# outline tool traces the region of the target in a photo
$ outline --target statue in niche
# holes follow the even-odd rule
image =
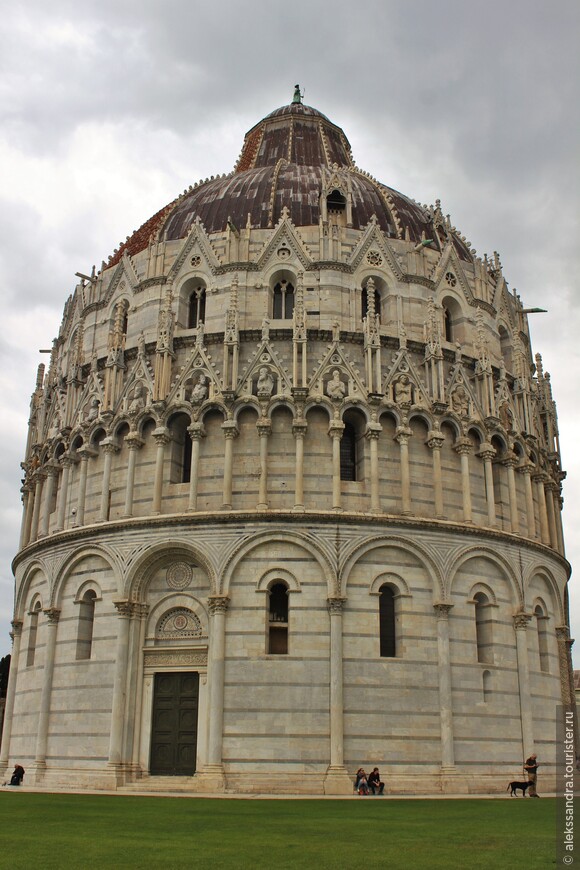
[[[128,409],[128,413],[137,413],[144,407],[145,403],[146,390],[142,382],[138,380],[133,389],[131,398]]]
[[[99,416],[99,410],[100,402],[98,398],[94,397],[90,402],[90,404],[86,414],[86,422],[90,423],[96,420]]]
[[[327,395],[333,400],[343,400],[346,394],[346,387],[340,378],[340,373],[338,369],[332,371],[332,379],[327,382],[326,389]]]
[[[410,406],[412,403],[412,385],[408,376],[409,375],[401,375],[395,383],[394,388],[394,396],[396,404],[403,406]]]
[[[262,322],[262,341],[269,341],[269,331],[270,321],[268,318],[264,318]]]
[[[208,397],[208,378],[204,373],[200,374],[197,382],[191,391],[191,395],[189,400],[192,405],[199,405]]]
[[[499,409],[499,418],[502,425],[506,431],[511,431],[513,428],[513,414],[509,406],[508,402],[503,402]]]
[[[458,383],[451,396],[451,406],[453,410],[458,416],[463,417],[468,415],[469,407],[469,397],[466,391],[461,378],[458,378]]]
[[[274,388],[274,380],[271,373],[266,366],[262,366],[259,371],[259,375],[257,383],[257,395],[261,398],[268,398],[272,395]]]

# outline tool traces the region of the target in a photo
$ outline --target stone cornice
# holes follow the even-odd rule
[[[250,525],[260,528],[277,525],[286,532],[289,527],[310,527],[314,524],[337,526],[337,513],[330,511],[307,511],[299,514],[289,511],[278,511],[264,512],[253,510],[233,510],[226,512],[220,511],[194,513],[182,513],[123,519],[90,525],[58,532],[29,544],[14,557],[12,564],[14,574],[21,563],[48,551],[59,545],[67,545],[89,541],[93,538],[103,539],[133,530],[172,528],[190,529],[208,525],[215,528],[240,523],[247,529]],[[571,574],[571,565],[559,552],[539,542],[507,532],[445,520],[388,514],[372,514],[342,511],[338,520],[341,525],[352,524],[361,528],[378,527],[380,531],[387,532],[393,529],[397,530],[447,532],[471,539],[478,538],[486,542],[502,541],[504,545],[512,545],[518,549],[525,545],[526,551],[533,551],[558,563],[565,570],[568,580]]]

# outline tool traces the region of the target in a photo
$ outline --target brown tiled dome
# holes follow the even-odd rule
[[[229,220],[238,229],[250,223],[253,228],[267,229],[276,225],[285,206],[293,223],[298,227],[318,225],[320,218],[320,198],[324,185],[335,171],[344,179],[347,175],[352,202],[352,226],[356,229],[364,228],[374,215],[381,229],[390,237],[407,237],[416,243],[426,236],[440,243],[432,225],[432,213],[400,193],[382,184],[357,168],[353,162],[349,142],[343,131],[318,110],[297,101],[270,112],[246,134],[241,154],[233,172],[198,184],[160,211],[129,238],[110,261],[111,266],[120,259],[125,251],[131,255],[143,249],[153,235],[172,241],[185,237],[194,221],[199,218],[208,233],[223,232]],[[455,237],[455,244],[460,257],[470,259],[469,250]]]

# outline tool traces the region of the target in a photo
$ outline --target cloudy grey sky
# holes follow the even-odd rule
[[[21,510],[19,490],[29,402],[40,354],[58,332],[64,302],[75,286],[74,273],[100,266],[124,238],[191,183],[233,169],[246,131],[272,110],[290,101],[296,81],[306,90],[305,102],[319,109],[346,131],[357,163],[385,183],[427,204],[440,197],[443,209],[480,253],[500,251],[506,279],[528,306],[546,307],[550,313],[532,316],[532,341],[552,376],[559,413],[563,463],[569,474],[564,486],[568,558],[580,573],[580,450],[580,390],[579,190],[580,4],[575,0],[488,0],[483,4],[452,0],[358,0],[307,0],[204,3],[194,0],[29,0],[10,4],[3,9],[3,49],[0,59],[0,284],[2,323],[0,334],[0,518],[0,656],[8,651],[13,592],[10,563],[18,544]],[[572,634],[580,639],[580,589],[572,579]]]

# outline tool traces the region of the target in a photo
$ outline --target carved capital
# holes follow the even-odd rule
[[[570,640],[569,633],[569,628],[566,624],[562,626],[556,626],[555,630],[557,641],[560,643],[566,643]]]
[[[473,443],[467,438],[463,437],[458,439],[453,446],[453,448],[458,455],[470,455],[473,450]]]
[[[396,433],[393,439],[400,445],[407,445],[410,437],[412,437],[412,430],[409,428],[404,426],[400,426],[396,428]]]
[[[52,625],[56,625],[58,623],[61,611],[57,608],[51,607],[53,608],[48,608],[43,611],[47,618],[48,623]]]
[[[125,443],[130,451],[134,451],[138,450],[144,445],[144,441],[135,433],[129,433],[125,439]]]
[[[476,455],[480,458],[485,461],[492,461],[496,454],[496,451],[492,444],[488,442],[482,442],[478,451]]]
[[[436,616],[438,620],[448,620],[449,615],[454,605],[450,602],[437,602],[433,605]]]
[[[232,420],[226,420],[221,426],[223,432],[226,439],[233,439],[239,436],[239,432],[236,423]]]
[[[513,617],[513,623],[515,631],[525,631],[532,618],[532,615],[524,612],[518,612]]]
[[[206,434],[203,424],[199,423],[192,423],[187,429],[187,430],[192,441],[195,440],[201,440]]]
[[[505,467],[509,468],[510,467],[515,468],[517,465],[518,459],[515,453],[511,452],[506,452],[506,454],[501,461],[501,464]]]
[[[272,427],[270,419],[259,419],[256,424],[256,426],[259,437],[268,437],[271,433]]]
[[[131,618],[133,614],[134,610],[134,603],[130,601],[126,600],[120,600],[118,601],[114,601],[113,603],[117,611],[120,618]]]
[[[210,613],[213,616],[217,614],[226,614],[230,600],[228,596],[210,596],[208,599],[208,605]]]
[[[331,438],[340,440],[342,436],[345,427],[344,423],[334,420],[329,427],[328,433]]]
[[[20,636],[22,632],[23,622],[22,620],[14,620],[11,622],[12,630],[11,635],[13,639],[18,636]]]
[[[365,433],[365,437],[369,440],[378,440],[382,431],[382,426],[378,423],[368,423],[367,429]]]
[[[331,615],[342,614],[346,600],[346,599],[338,597],[327,598],[329,612]]]
[[[157,446],[165,445],[169,443],[171,439],[167,429],[160,427],[155,429],[152,434]]]
[[[111,440],[105,438],[101,443],[101,448],[104,453],[114,455],[118,453],[120,449],[118,445]]]
[[[444,444],[445,440],[445,436],[440,432],[432,430],[428,432],[428,436],[426,442],[428,447],[433,450],[441,450]]]
[[[308,427],[306,420],[295,420],[292,426],[292,431],[295,438],[304,438]]]

